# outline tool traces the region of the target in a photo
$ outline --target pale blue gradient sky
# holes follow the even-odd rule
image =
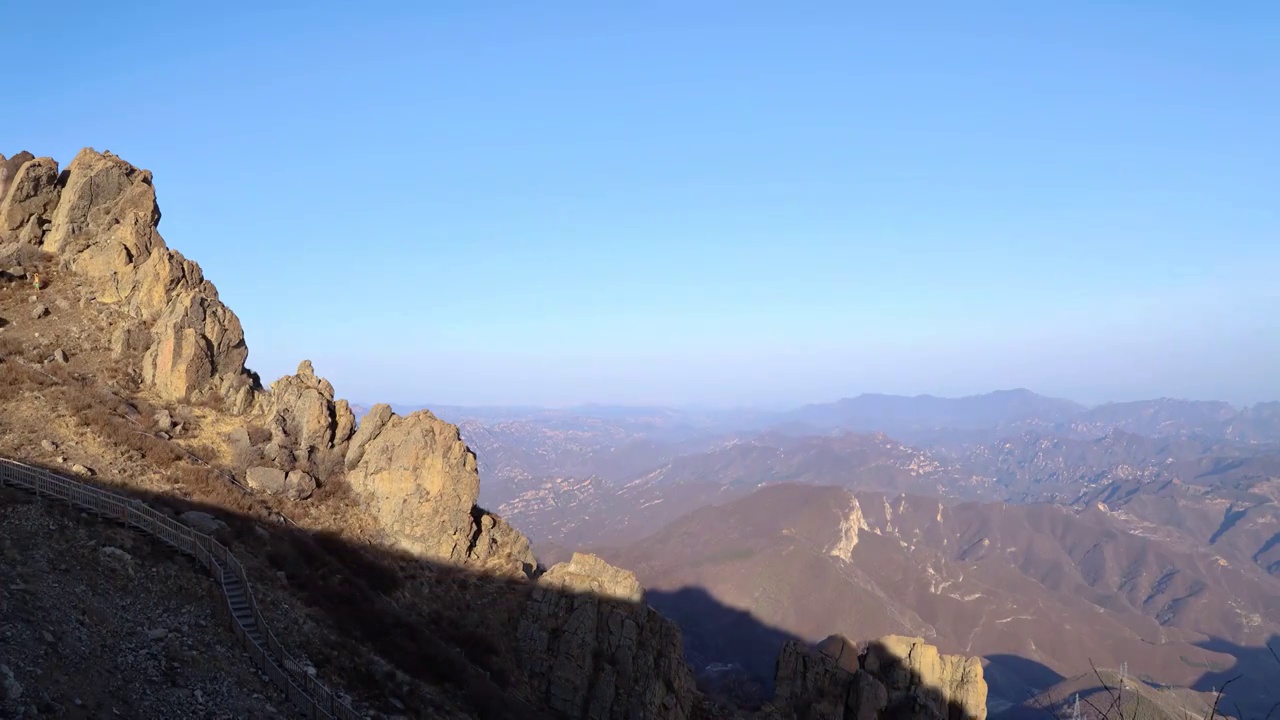
[[[980,2],[883,4],[726,2],[592,3],[323,3],[219,4],[216,12],[182,4],[11,3],[0,11],[8,57],[0,153],[27,149],[68,162],[82,146],[108,149],[155,173],[167,241],[200,264],[247,328],[251,364],[269,382],[308,358],[348,398],[443,403],[803,403],[869,391],[957,395],[1018,386],[1086,401],[1166,396],[1252,401],[1280,398],[1280,5],[1264,2]]]

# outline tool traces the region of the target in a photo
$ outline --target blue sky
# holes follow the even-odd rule
[[[309,357],[347,398],[404,402],[799,404],[865,392],[965,394],[1018,386],[1086,401],[1165,396],[1251,401],[1280,398],[1280,42],[1280,6],[1265,2],[975,3],[362,3],[180,4],[12,3],[0,12],[7,38],[6,100],[0,124],[5,154],[24,149],[67,163],[82,146],[108,149],[155,173],[167,242],[199,262],[246,327],[252,365],[270,382]]]

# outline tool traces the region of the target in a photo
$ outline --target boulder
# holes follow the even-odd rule
[[[33,215],[28,220],[21,230],[16,232],[16,238],[19,243],[25,245],[38,245],[42,242],[43,236],[46,231],[48,226],[47,222],[42,221],[39,217]]]
[[[818,651],[836,662],[837,667],[848,672],[855,672],[860,669],[860,650],[857,645],[839,634],[834,634],[829,636],[817,645]]]
[[[132,243],[136,254],[149,255],[157,240],[155,229],[161,219],[150,171],[138,169],[109,152],[101,153],[85,147],[76,156],[68,167],[68,176],[57,207],[52,216],[53,226],[44,243],[48,250],[73,258],[95,246]],[[118,233],[122,226],[130,228],[135,217],[151,230],[134,237],[125,237]]]
[[[346,446],[346,482],[374,518],[388,540],[401,549],[437,561],[466,566],[494,574],[518,578],[528,577],[537,565],[527,538],[499,517],[475,506],[479,491],[479,477],[475,455],[461,439],[458,427],[435,418],[428,410],[401,417],[394,414],[386,404],[378,404],[365,415]]]
[[[0,665],[0,701],[13,702],[15,703],[22,698],[24,690],[21,684],[17,681],[13,672],[7,665]]]
[[[150,338],[148,329],[142,324],[127,323],[118,327],[113,331],[111,339],[111,352],[113,360],[119,360],[137,353],[145,352],[149,346]]]
[[[356,420],[355,415],[348,401],[344,399],[340,399],[335,402],[334,415],[335,419],[334,446],[340,446],[348,443],[354,434],[356,426]]]
[[[599,597],[609,598],[639,604],[643,597],[643,589],[632,572],[615,567],[597,556],[590,554],[575,552],[570,561],[556,564],[539,578],[539,584],[562,592],[578,594],[589,593]]]
[[[596,557],[578,554],[571,562],[554,565],[538,582],[521,614],[516,635],[517,654],[534,691],[551,710],[565,717],[616,720],[636,718],[665,718],[680,720],[691,717],[698,697],[692,673],[683,659],[682,636],[677,626],[644,604],[633,601],[641,591],[632,574],[613,567]]]
[[[776,665],[775,692],[772,704],[797,720],[843,720],[847,717],[868,720],[878,717],[887,704],[887,692],[881,683],[857,667],[856,660],[852,667],[838,659],[798,641],[791,641],[782,648]]]
[[[295,470],[288,473],[285,481],[284,494],[287,498],[294,500],[305,500],[313,494],[317,487],[316,482],[312,476],[303,471]]]
[[[57,162],[47,157],[30,159],[17,169],[5,193],[0,195],[0,243],[16,240],[27,244],[39,244],[59,202],[60,190],[58,184],[59,170]]]
[[[228,527],[225,523],[209,514],[197,511],[189,511],[181,514],[179,519],[190,527],[206,534],[213,534]]]
[[[355,468],[363,458],[365,447],[371,439],[377,436],[389,421],[393,414],[389,405],[380,403],[373,406],[361,420],[348,446],[345,463],[347,471]]]
[[[253,489],[276,495],[284,494],[286,490],[287,475],[284,471],[274,467],[258,466],[249,468],[246,472],[246,483]]]

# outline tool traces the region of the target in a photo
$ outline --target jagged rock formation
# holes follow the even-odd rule
[[[793,641],[784,647],[778,659],[774,708],[782,714],[802,720],[840,720],[848,718],[868,719],[882,717],[905,718],[937,718],[941,720],[986,720],[987,689],[979,658],[943,655],[919,638],[888,636],[872,643],[861,652],[848,640],[838,635],[829,637],[815,648]]]
[[[568,717],[598,720],[621,720],[635,718],[658,718],[682,720],[691,716],[697,695],[693,675],[682,659],[683,647],[679,628],[639,601],[643,591],[633,575],[590,555],[575,554],[570,562],[554,565],[540,578],[520,620],[516,644],[523,664],[528,668],[529,679],[551,709]]]
[[[316,375],[309,359],[300,363],[295,375],[282,377],[272,384],[270,392],[259,397],[259,414],[263,415],[272,439],[261,451],[267,460],[286,467],[301,466],[318,469],[321,482],[330,480],[332,475],[340,473],[347,446],[355,430],[355,417],[346,400],[335,400],[334,388],[330,382]]]
[[[5,162],[4,194],[0,197],[0,242],[40,245],[80,276],[97,302],[121,303],[136,322],[133,328],[118,331],[121,356],[130,349],[146,351],[141,366],[146,383],[168,401],[187,401],[219,395],[238,413],[250,408],[255,386],[244,365],[248,353],[238,318],[220,301],[213,285],[204,279],[198,266],[166,246],[156,227],[161,217],[149,171],[138,169],[110,153],[84,148],[60,175],[53,159],[20,154],[25,160],[14,169],[12,160]]]
[[[347,483],[372,512],[395,545],[425,557],[519,577],[532,572],[536,564],[528,540],[500,518],[476,507],[479,491],[479,476],[475,455],[462,440],[457,426],[441,421],[428,411],[419,411],[403,417],[392,413],[388,405],[380,404],[372,409],[353,436],[346,453]]]

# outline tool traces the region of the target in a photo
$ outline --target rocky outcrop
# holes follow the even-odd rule
[[[335,413],[334,390],[332,384],[316,375],[310,361],[304,360],[299,366],[295,375],[281,378],[271,385],[272,420],[270,429],[280,445],[290,445],[302,448],[330,448],[334,446],[337,424]]]
[[[8,176],[6,180],[0,180],[0,242],[20,242],[26,244],[39,245],[50,226],[53,213],[58,204],[60,194],[58,164],[51,158],[43,157],[28,160],[11,170],[5,162],[0,162],[0,172]]]
[[[181,294],[172,301],[153,326],[150,346],[142,358],[143,379],[164,398],[173,401],[184,401],[212,393],[219,393],[237,414],[246,410],[252,405],[253,389],[245,373],[247,350],[238,318],[216,298],[192,292]]]
[[[536,571],[536,564],[530,542],[526,536],[502,518],[476,506],[472,510],[473,524],[473,538],[466,561],[467,565],[483,571],[499,575],[513,577],[530,576]]]
[[[943,655],[919,638],[889,636],[873,642],[860,652],[851,642],[841,636],[830,636],[815,648],[796,641],[786,644],[778,659],[773,705],[781,716],[807,720],[844,720],[848,718],[936,718],[940,720],[985,720],[987,689],[979,658]]]
[[[576,554],[570,562],[553,566],[540,578],[520,619],[516,646],[529,683],[551,710],[566,717],[596,720],[621,720],[635,718],[658,718],[682,720],[691,716],[697,697],[693,675],[684,661],[681,632],[673,623],[638,601],[643,592],[631,573],[614,568],[595,556]]]
[[[504,574],[523,575],[532,570],[535,563],[526,538],[497,517],[475,507],[479,492],[479,478],[475,456],[462,440],[456,426],[437,419],[430,411],[420,411],[404,417],[393,414],[387,405],[378,405],[365,417],[349,443],[346,456],[347,483],[375,517],[393,544],[421,556],[458,565],[466,565]]]
[[[643,589],[632,572],[615,567],[595,555],[575,552],[569,562],[556,564],[540,577],[540,584],[545,587],[576,594],[589,593],[602,597],[639,604],[643,596]]]
[[[909,700],[936,710],[940,716],[956,720],[986,720],[987,687],[979,658],[940,654],[936,646],[928,645],[921,637],[887,636],[871,644],[862,660],[863,668],[881,680],[887,688],[892,704]]]
[[[246,472],[246,482],[253,489],[275,495],[279,495],[295,500],[302,500],[310,497],[317,487],[315,480],[306,472],[295,470],[286,472],[277,468],[264,466],[250,467]]]
[[[247,353],[240,321],[219,299],[215,287],[205,280],[198,266],[166,246],[157,229],[161,216],[149,171],[139,169],[112,154],[84,148],[60,175],[55,161],[23,153],[3,162],[0,199],[0,240],[39,244],[78,274],[89,295],[100,302],[120,304],[133,320],[133,328],[118,328],[113,348],[121,358],[146,346],[142,367],[144,379],[165,400],[186,401],[221,395],[234,412],[249,410],[256,387],[244,365]]]
[[[271,443],[265,451],[268,458],[291,465],[295,463],[322,469],[325,473],[340,472],[346,453],[346,448],[355,428],[355,418],[347,401],[335,400],[333,386],[329,381],[316,375],[311,362],[304,359],[294,375],[283,377],[272,383],[270,392],[263,399],[263,408],[266,418],[265,423],[271,434]],[[321,477],[322,482],[332,477]]]

